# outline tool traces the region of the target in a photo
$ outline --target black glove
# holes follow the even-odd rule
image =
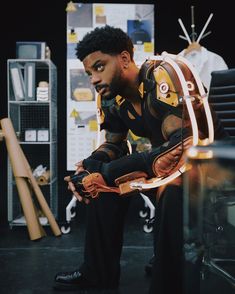
[[[74,174],[70,176],[70,180],[74,185],[76,189],[76,190],[79,194],[82,197],[89,198],[90,196],[90,194],[86,192],[83,186],[82,182],[83,178],[87,176],[89,173],[87,171],[83,171],[77,174]]]

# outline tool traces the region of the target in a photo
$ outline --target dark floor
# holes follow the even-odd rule
[[[59,271],[68,271],[76,269],[83,262],[83,244],[85,228],[84,221],[84,217],[78,210],[76,215],[72,220],[70,224],[71,232],[58,237],[53,236],[49,227],[45,228],[48,234],[46,237],[36,241],[29,240],[27,229],[26,227],[15,226],[11,229],[7,228],[0,228],[0,293],[5,294],[45,294],[68,293],[73,294],[73,291],[65,292],[57,291],[53,290],[53,283],[54,275]],[[125,242],[121,262],[122,271],[120,288],[118,293],[126,294],[129,293],[143,294],[147,292],[149,281],[149,277],[145,275],[144,267],[146,263],[152,256],[152,233],[145,233],[143,230],[144,219],[139,216],[139,211],[131,211],[127,219],[125,234]]]
[[[59,271],[67,271],[76,269],[83,259],[83,244],[85,228],[84,223],[84,215],[78,212],[70,224],[71,232],[58,237],[54,237],[49,227],[46,226],[47,236],[37,241],[30,241],[28,235],[26,227],[0,228],[0,294],[46,294],[67,293],[72,294],[78,292],[70,291],[57,291],[53,290],[53,283],[54,275]],[[125,238],[124,246],[121,261],[121,280],[118,294],[146,294],[149,286],[150,279],[145,273],[144,267],[152,255],[152,233],[145,233],[143,230],[144,219],[139,216],[139,205],[132,207],[126,223]],[[235,293],[235,288],[233,288],[226,282],[211,274],[202,284],[202,290],[201,294],[230,294]]]

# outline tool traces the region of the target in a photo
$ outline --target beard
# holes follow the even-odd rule
[[[109,85],[106,84],[105,87],[107,87],[109,91],[108,92],[103,94],[102,97],[103,99],[107,100],[111,100],[117,96],[117,95],[121,95],[121,93],[125,83],[122,76],[121,71],[120,71],[118,72],[117,72],[111,81]]]

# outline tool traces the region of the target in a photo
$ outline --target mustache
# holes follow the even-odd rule
[[[102,88],[107,88],[108,86],[108,84],[99,84],[101,85],[97,85],[96,84],[95,89],[98,93]]]

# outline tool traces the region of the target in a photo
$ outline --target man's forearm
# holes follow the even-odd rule
[[[164,154],[164,160],[168,161],[165,168],[167,174],[169,172],[177,165],[181,158],[185,147],[187,149],[191,142],[183,143],[185,139],[191,136],[190,130],[184,129],[185,130],[180,130],[173,135],[172,136],[169,141],[157,148],[154,148],[150,151],[143,152],[139,153],[134,153],[112,161],[108,163],[103,163],[99,161],[91,159],[87,159],[83,161],[84,168],[91,172],[98,172],[102,174],[105,180],[108,185],[113,186],[116,179],[126,174],[136,171],[142,171],[146,173],[149,178],[158,176],[158,171],[156,170],[158,167],[161,169],[161,173],[163,173],[163,165],[159,163],[159,160],[155,160],[160,158],[161,154]],[[166,177],[166,174],[162,175]]]
[[[128,154],[129,152],[128,146],[127,145],[127,141],[124,141],[120,143],[113,143],[105,142],[96,149],[88,158],[89,159],[94,159],[103,162],[109,162],[113,160],[117,159]]]

